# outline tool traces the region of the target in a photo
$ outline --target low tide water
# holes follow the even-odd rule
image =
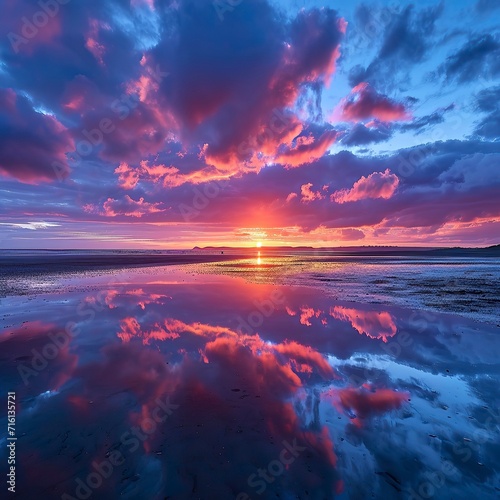
[[[35,491],[38,498],[221,499],[355,499],[378,498],[494,499],[500,496],[500,423],[498,294],[498,266],[493,262],[462,259],[328,258],[321,256],[267,256],[263,254],[227,262],[21,278],[24,294],[7,294],[1,299],[0,370],[3,391],[17,393],[17,492],[27,498]],[[6,408],[0,408],[1,463],[6,465]]]

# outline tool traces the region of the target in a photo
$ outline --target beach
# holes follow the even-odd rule
[[[270,498],[279,495],[285,498],[399,498],[433,490],[441,498],[497,498],[500,487],[495,471],[500,464],[493,445],[498,435],[498,393],[494,381],[498,376],[499,331],[493,303],[477,301],[476,312],[458,307],[457,296],[473,304],[477,289],[493,300],[498,285],[496,260],[487,259],[366,256],[282,255],[254,249],[243,255],[147,255],[107,255],[67,256],[58,269],[56,257],[32,256],[28,267],[19,272],[19,255],[12,274],[2,269],[0,373],[5,385],[17,397],[17,490],[27,496],[32,483],[45,498],[75,498],[87,494],[95,498]]]

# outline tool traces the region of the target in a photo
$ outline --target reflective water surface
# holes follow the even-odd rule
[[[387,295],[356,300],[340,288],[349,289],[349,282],[325,287],[325,277],[332,278],[332,266],[322,275],[321,264],[287,284],[268,277],[277,264],[260,258],[258,262],[140,269],[60,279],[38,294],[5,297],[1,301],[0,370],[3,390],[17,392],[17,484],[20,498],[39,498],[250,499],[267,498],[296,499],[434,498],[445,499],[500,497],[499,328],[494,321],[480,322],[465,316],[386,300]],[[2,455],[5,451],[6,409],[2,407]]]

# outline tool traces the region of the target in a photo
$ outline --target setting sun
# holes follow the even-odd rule
[[[257,242],[256,244],[257,248],[261,248],[262,246],[262,242]]]

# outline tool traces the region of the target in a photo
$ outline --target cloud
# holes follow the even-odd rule
[[[476,127],[474,132],[477,135],[490,140],[498,141],[500,137],[500,117],[498,112],[494,112],[482,120]]]
[[[394,336],[397,332],[397,328],[395,323],[395,319],[388,311],[366,311],[359,309],[349,308],[342,306],[334,306],[330,308],[330,315],[339,320],[349,322],[356,331],[360,334],[364,334],[373,339],[379,339],[386,343],[388,339]]]
[[[155,324],[151,330],[145,331],[142,329],[135,317],[128,317],[120,320],[120,331],[117,333],[117,337],[121,339],[125,343],[138,338],[142,340],[143,345],[149,345],[151,341],[158,340],[164,341],[167,340],[172,340],[180,337],[179,333],[169,331],[164,325],[159,324]]]
[[[374,118],[384,122],[407,120],[410,118],[410,114],[405,105],[392,100],[388,97],[378,93],[367,83],[363,82],[354,87],[349,96],[343,99],[334,113],[334,116],[338,115],[341,120],[348,121],[360,121]]]
[[[390,389],[378,389],[368,390],[365,388],[347,388],[343,389],[339,389],[336,394],[340,401],[340,405],[348,412],[355,412],[355,425],[362,426],[364,420],[372,416],[376,415],[400,408],[404,401],[408,399],[410,393],[404,392],[400,392]]]
[[[206,144],[205,156],[207,163],[227,172],[236,172],[247,169],[261,169],[266,160],[259,161],[258,154],[263,148],[265,157],[278,157],[278,147],[290,145],[292,139],[300,133],[302,126],[295,117],[282,123],[275,113],[285,116],[305,88],[318,83],[326,85],[335,69],[335,63],[342,34],[342,24],[336,12],[330,8],[302,10],[290,22],[282,23],[267,1],[259,0],[241,3],[231,14],[231,22],[218,23],[211,2],[195,2],[190,0],[182,3],[176,11],[175,37],[167,37],[150,53],[156,62],[168,66],[171,76],[160,84],[160,92],[170,104],[182,141]],[[310,160],[305,149],[287,153],[286,158],[293,167]],[[326,149],[330,136],[319,139],[318,146]],[[319,155],[312,146],[309,155],[314,159]],[[304,152],[303,160],[297,157]]]
[[[348,228],[346,229],[341,229],[337,238],[341,240],[342,241],[355,241],[363,239],[367,236],[365,234],[362,230],[353,228]]]
[[[444,74],[447,80],[456,80],[461,83],[477,80],[478,77],[491,78],[500,74],[500,43],[497,37],[487,33],[486,34],[476,35],[471,38],[457,51],[453,54],[447,57],[446,61],[439,67],[439,73]]]
[[[322,157],[335,140],[337,136],[337,132],[333,131],[324,132],[316,141],[312,136],[307,137],[303,136],[297,138],[295,146],[276,157],[274,161],[287,167],[297,167],[306,164],[312,163]]]
[[[137,170],[131,168],[127,163],[123,162],[114,170],[115,174],[118,174],[118,182],[121,187],[125,189],[131,189],[135,188],[139,180],[139,174]]]
[[[361,123],[357,123],[342,139],[342,143],[348,146],[359,146],[374,143],[378,143],[386,141],[392,137],[392,129],[385,124],[376,122],[371,126],[367,126]]]
[[[500,136],[500,120],[499,116],[500,106],[500,86],[495,86],[483,90],[478,93],[476,97],[476,107],[478,111],[490,113],[482,119],[476,126],[474,132],[476,135],[489,140],[497,140]]]
[[[301,186],[301,202],[306,203],[316,200],[320,200],[324,198],[324,196],[318,191],[315,192],[311,190],[311,189],[313,185],[312,183],[308,183]]]
[[[59,8],[60,33],[43,42],[38,36],[29,41],[31,53],[13,54],[11,48],[6,47],[6,61],[12,81],[50,109],[65,123],[70,123],[75,146],[68,149],[77,163],[99,159],[119,163],[121,171],[120,183],[126,190],[136,187],[137,175],[122,165],[137,165],[146,160],[151,162],[173,144],[181,145],[187,155],[203,146],[201,170],[209,168],[197,177],[185,177],[183,171],[171,176],[165,187],[192,181],[198,182],[258,170],[278,158],[291,167],[311,162],[322,156],[335,139],[331,131],[315,138],[314,144],[291,143],[307,127],[306,118],[298,118],[293,109],[300,97],[312,93],[318,97],[333,75],[345,24],[335,11],[329,8],[302,10],[293,19],[285,20],[267,0],[244,2],[231,12],[231,22],[221,23],[212,3],[189,0],[179,3],[167,2],[162,9],[152,9],[144,3],[115,0],[104,2],[90,0],[84,4],[70,3]],[[7,30],[18,29],[16,22],[28,8],[27,2],[19,1],[1,21]]]
[[[403,73],[404,79],[409,80],[409,68],[425,59],[433,44],[433,36],[435,32],[435,25],[444,10],[444,2],[440,2],[436,5],[418,10],[412,4],[398,11],[393,8],[389,8],[377,15],[372,5],[363,4],[356,10],[356,27],[361,25],[361,29],[368,34],[370,45],[376,44],[381,37],[380,46],[377,54],[368,66],[355,65],[349,73],[349,82],[353,87],[363,82],[368,82],[380,88],[394,88]],[[375,26],[378,31],[381,25],[383,30],[382,36],[369,37]]]
[[[377,198],[388,199],[393,196],[399,184],[399,179],[397,175],[391,173],[388,168],[383,172],[375,172],[366,177],[362,177],[356,181],[351,189],[345,189],[337,191],[331,195],[331,200],[341,204],[349,202],[353,202],[370,198],[374,199]]]
[[[455,109],[455,105],[452,104],[444,108],[441,108],[428,115],[423,116],[415,119],[412,122],[398,125],[398,129],[403,132],[411,131],[415,131],[419,134],[429,127],[435,125],[440,124],[444,122],[444,116],[446,113]]]
[[[114,217],[121,216],[141,218],[145,215],[163,212],[162,203],[150,203],[145,201],[142,196],[138,201],[133,200],[129,195],[126,195],[120,200],[109,198],[103,203],[102,210],[97,205],[86,205],[83,207],[86,212],[91,213],[97,213],[100,215],[107,217]]]
[[[476,104],[477,110],[481,111],[486,112],[496,111],[500,106],[500,86],[493,86],[479,92],[476,96]]]
[[[24,183],[36,184],[42,182],[47,182],[64,179],[70,172],[65,153],[74,149],[73,141],[68,131],[54,116],[35,111],[30,101],[25,97],[17,94],[11,89],[0,89],[0,173],[13,177]]]
[[[47,323],[40,321],[25,321],[21,327],[6,327],[0,336],[0,351],[2,355],[0,366],[0,375],[5,382],[17,387],[18,397],[26,397],[30,394],[40,394],[50,391],[56,391],[73,377],[78,365],[78,356],[71,347],[67,334],[61,326],[53,323]],[[41,355],[44,350],[51,353],[50,369],[40,369],[34,372],[31,365],[23,360],[32,360],[35,354],[39,352],[40,363],[46,362],[48,358]],[[53,349],[48,350],[47,345],[52,345]],[[22,363],[13,364],[16,359]]]
[[[327,379],[335,378],[335,373],[332,367],[323,356],[323,355],[314,349],[308,346],[305,346],[293,341],[279,344],[275,346],[275,351],[292,359],[301,366],[306,365],[319,371]]]
[[[178,175],[179,169],[175,167],[162,165],[162,164],[150,166],[148,161],[141,161],[139,166],[134,168],[123,161],[115,170],[115,174],[118,174],[118,181],[121,188],[129,190],[135,188],[140,181],[159,183],[165,187],[175,187],[189,181],[189,176]]]
[[[41,222],[36,222],[14,223],[0,223],[2,225],[11,227],[31,230],[35,230],[44,229],[52,227],[58,227],[62,224],[47,222],[39,221]]]
[[[57,221],[59,216],[85,227],[74,238],[87,238],[106,227],[104,238],[119,238],[123,231],[109,222],[128,222],[127,233],[151,243],[152,224],[178,224],[174,231],[187,239],[223,232],[229,238],[257,228],[280,239],[316,238],[320,241],[367,241],[402,234],[405,240],[469,234],[485,240],[486,231],[474,227],[497,217],[495,189],[499,188],[490,162],[498,151],[499,124],[496,86],[470,96],[469,78],[498,76],[498,35],[450,28],[441,1],[429,7],[359,7],[346,32],[341,10],[306,8],[286,16],[269,0],[242,1],[221,23],[211,1],[91,0],[62,4],[55,19],[15,51],[6,36],[0,39],[2,79],[11,90],[0,90],[0,165],[9,223],[34,227],[32,221]],[[454,82],[453,101],[473,104],[462,108],[466,121],[472,123],[473,135],[464,140],[416,144],[412,136],[432,132],[432,127],[451,122],[446,114],[451,107],[428,108],[415,118],[410,115],[417,103],[423,110],[430,91],[426,63],[432,47],[439,47],[432,57],[449,56],[439,70],[439,59],[428,61],[442,77],[433,83]],[[354,89],[337,107],[342,124],[323,123],[322,107],[343,90],[339,87],[325,93],[328,85],[343,85],[342,78],[333,80],[342,50],[342,72],[368,56],[367,62],[350,73]],[[21,33],[23,16],[30,18],[38,8],[32,1],[7,1],[0,23],[0,31]],[[196,212],[196,227],[187,224],[179,207],[199,203],[204,207]],[[360,33],[371,46],[357,52],[349,51],[350,32]],[[478,166],[476,183],[459,165],[473,157]],[[387,169],[400,180],[397,189],[389,178],[384,188],[381,177]],[[379,147],[387,140],[390,149],[412,142],[416,147],[387,151]],[[358,200],[332,205],[330,194]],[[445,96],[436,88],[437,106],[446,106]],[[368,146],[354,155],[340,149]],[[364,195],[360,188],[370,180],[374,185]],[[492,7],[491,2],[472,2],[481,9]],[[461,132],[451,126],[445,130],[447,136]],[[46,227],[47,237],[62,230]],[[376,33],[365,31],[378,21]],[[437,41],[437,22],[444,31]],[[22,183],[44,184],[36,189]],[[416,97],[404,96],[411,87]]]
[[[477,0],[475,7],[477,11],[484,14],[492,10],[500,8],[500,3],[496,0]]]
[[[442,182],[446,189],[452,186],[457,190],[464,191],[471,191],[478,187],[491,185],[494,186],[500,184],[500,171],[497,167],[500,158],[500,154],[492,154],[487,156],[479,154],[474,154],[458,160],[448,169],[440,174],[438,179]]]

